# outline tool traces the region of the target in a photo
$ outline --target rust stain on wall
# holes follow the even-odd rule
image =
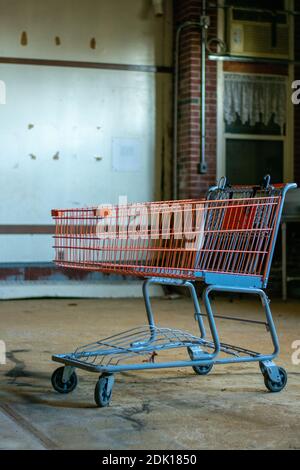
[[[28,44],[28,37],[26,31],[23,31],[21,35],[21,39],[20,42],[22,46],[27,46]]]
[[[0,271],[0,280],[6,280],[9,278],[18,278],[21,274],[22,276],[22,271],[21,269],[7,268],[1,268]]]
[[[62,272],[66,275],[68,279],[73,280],[83,280],[89,276],[91,272],[83,270],[67,269],[62,269]]]
[[[96,49],[96,39],[94,38],[92,38],[90,42],[90,48],[94,50]]]
[[[24,281],[36,281],[40,279],[45,278],[51,277],[51,275],[55,274],[55,268],[35,267],[26,267],[24,270]]]

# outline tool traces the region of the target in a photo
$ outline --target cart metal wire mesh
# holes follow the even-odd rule
[[[78,209],[56,210],[52,212],[56,224],[55,237],[55,263],[62,267],[146,277],[152,276],[189,279],[201,277],[204,272],[210,272],[265,276],[281,200],[281,187],[266,190],[243,187],[236,187],[231,189],[210,192],[206,199],[117,205]]]
[[[171,328],[149,327],[149,325],[131,329],[87,345],[77,348],[73,354],[68,356],[74,360],[87,364],[103,366],[117,365],[131,360],[143,362],[154,362],[154,358],[160,350],[161,351],[177,348],[186,348],[192,346],[201,345],[205,343],[198,337],[182,330]]]
[[[77,348],[74,352],[64,355],[58,357],[64,361],[67,361],[74,366],[80,366],[90,371],[105,370],[110,367],[115,367],[139,363],[148,363],[161,362],[161,353],[181,348],[187,359],[189,358],[189,351],[198,349],[202,355],[209,354],[210,351],[214,349],[214,342],[208,340],[179,329],[154,326],[145,325],[140,327],[134,328]],[[235,357],[242,357],[246,355],[259,356],[258,352],[224,343],[220,343],[220,351]]]
[[[110,403],[115,372],[176,367],[191,367],[199,375],[207,375],[214,365],[258,361],[266,386],[272,392],[282,391],[288,379],[285,370],[272,362],[279,352],[279,343],[268,299],[263,289],[267,284],[285,195],[295,184],[271,186],[268,175],[263,186],[227,186],[225,179],[216,187],[210,189],[205,199],[112,205],[78,209],[54,210],[52,214],[56,223],[55,238],[55,261],[60,267],[136,276],[145,278],[143,289],[148,325],[131,329],[77,348],[73,353],[54,355],[53,360],[65,365],[55,370],[51,378],[54,389],[61,393],[70,393],[77,385],[75,369],[79,368],[102,374],[95,387],[95,401],[98,406],[106,406]],[[163,327],[155,325],[149,294],[150,284],[175,285],[189,288],[193,302],[195,316],[200,332],[199,336],[174,328]],[[274,350],[271,354],[262,354],[244,347],[220,342],[215,318],[265,325],[272,338]],[[234,317],[214,315],[209,295],[212,291],[241,293],[259,296],[266,316],[266,322]],[[203,295],[206,314],[202,315],[193,280],[198,279],[206,284]],[[166,358],[167,353],[174,357],[176,349],[180,351],[182,358]],[[206,327],[203,316],[207,317],[210,336],[206,337]]]

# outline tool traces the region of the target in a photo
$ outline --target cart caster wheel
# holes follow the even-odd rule
[[[280,376],[280,382],[273,382],[265,372],[264,377],[264,382],[266,387],[270,392],[274,393],[279,392],[284,389],[287,383],[287,372],[282,367],[278,367],[279,372]]]
[[[54,371],[51,378],[51,382],[54,389],[58,392],[62,394],[67,394],[73,391],[76,387],[78,382],[77,375],[75,371],[73,371],[69,378],[68,382],[63,382],[62,378],[63,380],[64,367],[60,367]]]
[[[194,347],[189,347],[188,346],[187,351],[191,360],[193,361],[201,359],[204,359],[205,355],[208,355],[208,353],[202,350],[203,349],[199,346],[192,346]],[[213,367],[213,363],[211,363],[206,365],[192,366],[192,368],[197,375],[207,375],[211,371]]]
[[[198,366],[194,366],[192,367],[194,371],[197,375],[208,375],[212,369],[213,368],[213,364],[208,364],[210,365]]]
[[[109,406],[112,396],[112,391],[114,383],[114,376],[111,374],[104,374],[102,375],[101,375],[96,385],[94,395],[95,401],[98,407],[105,407]]]

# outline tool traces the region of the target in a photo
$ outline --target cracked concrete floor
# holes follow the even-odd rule
[[[7,364],[0,366],[0,449],[218,449],[277,449],[300,448],[300,365],[292,365],[292,342],[300,339],[300,302],[292,301],[286,304],[276,300],[271,304],[278,329],[281,345],[281,354],[277,362],[289,371],[288,387],[279,394],[270,394],[266,390],[257,364],[215,366],[210,375],[204,377],[196,376],[191,369],[175,369],[141,372],[128,372],[117,375],[110,408],[100,409],[95,407],[93,396],[97,375],[78,370],[79,382],[77,389],[69,395],[59,395],[51,388],[50,377],[57,365],[51,361],[51,354],[69,352],[79,346],[132,327],[145,324],[145,314],[142,300],[73,300],[48,300],[2,301],[0,305],[1,339],[7,343]],[[263,326],[218,320],[222,341],[269,353],[273,349]],[[176,300],[154,299],[153,304],[157,323],[162,326],[172,326],[197,333],[189,298],[181,298]],[[225,298],[214,301],[216,313],[260,320],[264,319],[258,302],[238,298],[232,302]],[[172,350],[172,359],[181,357],[182,352]],[[164,356],[160,353],[157,360]]]

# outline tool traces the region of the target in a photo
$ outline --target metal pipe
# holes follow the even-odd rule
[[[288,59],[280,59],[264,57],[260,57],[242,56],[227,54],[209,54],[209,57],[208,55],[209,60],[220,61],[236,62],[253,63],[270,63],[282,65],[300,65],[300,61],[296,61]]]
[[[280,9],[279,10],[275,9],[265,9],[248,6],[250,7],[235,6],[237,7],[235,7],[231,5],[221,5],[217,3],[215,4],[210,3],[210,8],[214,8],[226,10],[231,9],[229,8],[234,8],[238,10],[255,12],[258,13],[269,13],[273,14],[275,12],[278,14],[288,14],[294,16],[298,16],[300,15],[300,11],[295,10],[283,9],[284,10]]]
[[[204,174],[207,172],[206,151],[206,50],[207,34],[207,30],[209,23],[206,16],[206,0],[202,0],[202,11],[201,22],[200,20],[202,30],[201,39],[201,150],[199,170],[199,174]]]

